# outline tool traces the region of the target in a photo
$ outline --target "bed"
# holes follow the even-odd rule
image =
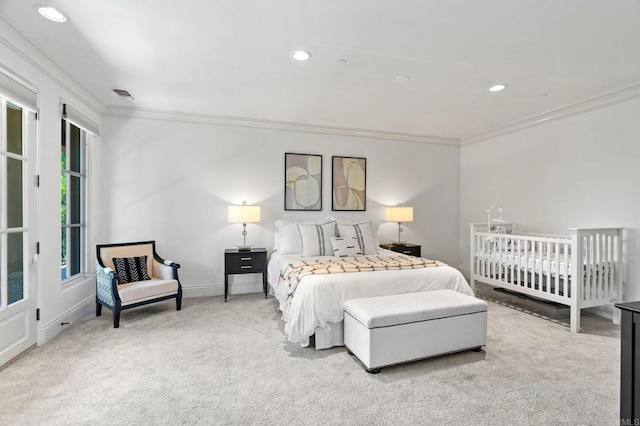
[[[623,228],[571,229],[571,235],[562,236],[515,232],[514,224],[502,223],[497,225],[481,224],[470,224],[470,284],[474,291],[476,281],[537,298],[570,306],[570,330],[576,333],[580,331],[580,309],[612,304],[622,301],[623,265]]]
[[[377,244],[376,226],[370,222],[357,223],[336,221],[328,218],[322,223],[297,224],[283,221],[276,222],[276,249],[270,256],[268,266],[268,281],[272,291],[278,301],[285,325],[284,330],[289,341],[305,346],[310,344],[312,335],[316,350],[343,345],[343,305],[345,301],[358,298],[435,290],[448,288],[469,295],[474,295],[464,276],[458,270],[440,262],[405,255],[380,248]],[[318,253],[315,241],[318,235],[324,235],[331,244],[325,244],[325,252]],[[340,238],[348,239],[351,245],[361,249],[358,253],[341,250]],[[315,242],[309,244],[307,236],[311,236]]]

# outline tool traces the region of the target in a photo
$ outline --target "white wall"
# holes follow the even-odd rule
[[[568,234],[571,227],[594,227],[619,226],[628,228],[627,249],[627,281],[624,292],[627,300],[637,300],[640,296],[640,252],[638,248],[640,233],[640,142],[640,99],[625,102],[540,125],[466,146],[461,147],[461,190],[460,194],[461,216],[460,232],[462,265],[467,275],[469,268],[469,223],[486,221],[485,211],[500,194],[503,198],[501,204],[504,209],[504,219],[514,222],[522,230]]]
[[[400,203],[414,207],[415,222],[406,224],[403,239],[423,245],[423,256],[439,258],[456,266],[458,258],[459,147],[453,146],[407,142],[396,142],[356,137],[187,122],[188,118],[182,115],[142,118],[107,113],[102,120],[102,139],[100,207],[100,242],[116,242],[156,239],[160,255],[181,263],[180,278],[187,295],[222,294],[224,279],[223,251],[241,242],[241,225],[227,223],[227,206],[245,201],[262,206],[262,222],[248,225],[248,243],[273,249],[273,222],[281,218],[294,221],[328,216],[361,220],[370,219],[381,223],[380,242],[387,242],[397,238],[397,224],[384,222],[384,206]],[[323,210],[319,212],[284,212],[284,156],[285,152],[323,154]],[[331,212],[331,155],[365,157],[367,161],[367,212]],[[260,291],[259,275],[233,276],[231,292]]]
[[[38,306],[41,310],[41,319],[38,325],[38,343],[44,343],[62,330],[61,322],[70,322],[77,319],[94,306],[95,285],[94,279],[90,276],[63,285],[60,280],[61,241],[60,222],[60,175],[61,103],[66,101],[95,121],[99,123],[101,105],[79,85],[38,50],[8,25],[0,25],[0,65],[21,78],[37,89],[37,100],[39,115],[37,126],[37,167],[40,178],[40,187],[37,191],[37,224],[32,224],[32,230],[37,233],[41,251],[36,269],[37,291]],[[99,149],[99,139],[94,139],[92,149]],[[89,274],[93,267],[90,261]],[[93,257],[90,251],[89,258]]]

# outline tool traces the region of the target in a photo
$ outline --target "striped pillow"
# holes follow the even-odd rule
[[[302,241],[302,256],[333,256],[333,250],[330,238],[336,236],[336,222],[333,221],[328,223],[320,225],[310,225],[298,224],[298,228],[300,232]]]
[[[332,237],[331,240],[332,245],[335,258],[336,257],[347,257],[360,256],[363,254],[360,249],[357,238],[348,238]]]
[[[147,256],[123,258],[112,258],[115,267],[118,280],[118,284],[122,284],[146,280],[150,280],[151,278],[148,273],[147,264]]]
[[[377,247],[373,236],[373,232],[371,222],[365,222],[367,223],[362,223],[350,225],[340,224],[337,225],[338,231],[338,235],[343,238],[356,238],[361,252],[365,255],[373,255],[377,254]]]

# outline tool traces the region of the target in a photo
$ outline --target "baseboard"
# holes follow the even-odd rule
[[[224,283],[214,283],[212,284],[190,285],[182,285],[183,297],[187,298],[198,297],[224,296]],[[249,282],[237,282],[229,284],[229,294],[242,294],[263,292],[263,285],[261,281],[253,281]]]
[[[182,285],[183,298],[205,297],[219,296],[224,294],[224,284],[203,284],[201,285],[190,285],[188,286]]]
[[[609,304],[611,305],[606,305],[589,308],[584,309],[584,311],[612,320],[616,325],[620,323],[619,313],[619,309],[614,308],[613,304]]]
[[[38,345],[45,344],[64,330],[65,326],[73,323],[92,314],[95,314],[95,296],[92,296],[77,304],[67,311],[55,318],[50,322],[42,327],[38,332]]]

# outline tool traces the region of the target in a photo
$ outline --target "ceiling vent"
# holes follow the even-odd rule
[[[119,89],[113,89],[113,91],[121,98],[119,99],[128,100],[134,100],[134,99],[128,91]]]

